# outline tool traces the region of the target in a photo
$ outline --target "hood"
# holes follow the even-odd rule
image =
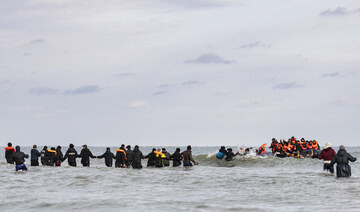
[[[325,149],[323,149],[324,152],[328,152],[332,150],[332,149],[333,148],[329,147]]]
[[[135,147],[133,150],[133,152],[138,152],[139,150],[139,148]]]
[[[343,156],[347,154],[346,150],[342,149],[340,149],[337,153],[339,156]]]
[[[20,151],[20,146],[16,146],[15,149],[16,151]]]

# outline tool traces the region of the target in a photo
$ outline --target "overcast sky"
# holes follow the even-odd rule
[[[23,145],[67,145],[71,142],[75,144],[102,145],[136,144],[143,145],[260,145],[274,138],[303,137],[307,139],[318,139],[321,145],[329,141],[336,145],[358,145],[360,120],[360,2],[345,0],[298,0],[294,1],[234,0],[133,0],[129,1],[109,0],[80,1],[62,0],[51,1],[43,0],[13,1],[2,1],[0,8],[0,140],[3,146],[9,141]]]

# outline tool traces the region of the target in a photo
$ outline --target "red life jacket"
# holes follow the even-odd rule
[[[7,151],[12,150],[14,150],[15,153],[17,151],[15,151],[14,147],[5,147],[6,152]]]
[[[318,147],[318,143],[319,142],[315,141],[312,146],[313,149],[318,150],[319,148]]]
[[[307,143],[306,147],[308,148],[306,149],[310,149],[308,150],[313,149],[313,145],[309,143]]]

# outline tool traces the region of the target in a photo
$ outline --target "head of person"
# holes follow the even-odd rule
[[[51,147],[51,150],[56,150],[55,147]]]
[[[155,152],[156,150],[156,148],[154,148],[153,147],[152,152]]]
[[[71,148],[74,148],[74,145],[73,144],[69,144],[70,149]]]
[[[325,145],[324,149],[327,149],[331,147],[331,143],[329,142],[328,141]]]
[[[344,145],[340,145],[339,150],[345,150],[345,146]]]
[[[16,151],[20,151],[20,146],[17,145],[15,148]]]
[[[134,150],[139,150],[139,146],[137,145],[135,145],[134,148]]]
[[[127,150],[130,150],[131,148],[130,144],[129,146],[128,144],[126,147]]]
[[[187,150],[191,150],[191,145],[188,145],[187,148]]]
[[[251,149],[247,148],[246,147],[245,152],[249,152],[250,150]]]
[[[176,148],[176,151],[179,152],[180,152],[180,148]]]
[[[162,152],[165,153],[166,152],[166,148],[162,148]]]
[[[125,144],[122,144],[120,148],[121,149],[125,149]]]
[[[232,148],[228,148],[227,150],[228,152],[232,152]]]
[[[44,146],[43,149],[46,150],[49,148],[46,146]]]
[[[220,150],[225,150],[226,149],[225,146],[221,146]]]
[[[61,150],[61,146],[57,146],[57,149]]]
[[[10,141],[8,144],[8,147],[12,147],[12,143]]]
[[[158,148],[157,151],[160,152],[161,152],[161,148]]]
[[[85,144],[81,147],[83,147],[83,149],[87,149],[87,145]]]
[[[37,145],[33,145],[33,149],[37,149]]]
[[[110,147],[108,147],[107,146],[106,151],[110,151]]]

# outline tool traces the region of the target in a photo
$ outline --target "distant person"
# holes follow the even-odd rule
[[[218,153],[216,154],[216,158],[220,159],[221,160],[224,158],[227,153],[225,146],[221,146]]]
[[[337,153],[332,159],[330,166],[332,166],[336,163],[337,163],[336,172],[337,177],[350,177],[351,175],[351,168],[349,164],[348,165],[349,161],[354,162],[358,159],[354,157],[347,153],[345,149],[345,146],[341,145],[338,152]]]
[[[194,164],[194,165],[198,165],[198,163],[194,160],[192,156],[191,145],[189,145],[188,147],[187,145],[187,150],[181,153],[183,157],[184,163],[183,161],[183,166],[193,166],[193,164],[191,162],[195,163]]]
[[[114,151],[117,151],[115,158],[116,158],[115,165],[116,168],[125,168],[126,166],[126,160],[127,158],[125,149],[125,145],[123,143],[120,148],[121,149],[117,149]]]
[[[181,153],[180,152],[180,148],[176,148],[176,151],[172,154],[170,158],[172,159],[173,163],[173,167],[177,167],[181,165],[182,157]]]
[[[26,158],[30,157],[26,154],[20,151],[20,146],[17,146],[15,147],[16,151],[13,155],[13,159],[12,159],[15,163],[15,169],[16,171],[20,170],[27,171],[27,168],[25,164],[25,158]]]
[[[84,146],[83,144],[83,148],[80,153],[79,156],[81,159],[81,164],[85,167],[89,167],[90,165],[90,158],[96,158],[87,147],[86,143]]]
[[[133,150],[131,150],[131,146],[129,145],[127,146],[126,147],[126,166],[129,167],[130,167],[133,161]]]
[[[156,149],[154,147],[152,150],[152,152],[151,152],[147,155],[144,157],[148,159],[147,163],[147,167],[151,167],[155,166],[156,155],[155,151],[156,153]]]
[[[329,173],[334,174],[334,170],[333,166],[330,166],[331,161],[335,155],[336,154],[334,150],[332,149],[331,144],[329,141],[325,146],[323,150],[321,152],[318,158],[323,160],[324,166],[323,164],[323,168],[324,172],[331,172]]]
[[[135,169],[141,169],[142,167],[141,159],[144,159],[145,158],[143,154],[139,149],[139,146],[137,145],[135,145],[133,152],[133,156],[132,167]]]
[[[104,158],[105,160],[105,165],[108,167],[112,167],[113,161],[114,158],[115,160],[115,155],[110,151],[110,147],[107,147],[106,150],[107,151],[103,154],[99,156],[96,157],[99,158]]]
[[[55,165],[56,166],[61,166],[61,165],[63,158],[63,154],[61,150],[61,146],[57,146],[56,150]]]
[[[41,157],[41,153],[37,150],[37,145],[33,145],[33,149],[31,151],[31,159],[30,157],[31,162],[31,166],[39,166],[39,163],[38,158]]]
[[[65,154],[64,159],[63,157],[62,162],[66,160],[67,158],[68,160],[68,165],[71,166],[75,166],[75,167],[77,166],[76,159],[78,157],[79,157],[77,152],[74,148],[74,145],[72,144],[70,144],[68,149],[66,153]]]
[[[13,155],[15,151],[14,147],[12,147],[12,143],[9,142],[7,147],[5,147],[5,157],[7,161],[7,163],[12,164],[14,164],[13,157]]]
[[[166,151],[166,148],[162,148],[162,153],[164,154],[165,158],[163,160],[163,165],[166,166],[170,166],[171,155],[170,153]]]
[[[51,147],[51,149],[47,151],[48,153],[48,158],[47,156],[48,160],[48,165],[50,166],[54,166],[56,161],[57,153],[55,147]]]
[[[47,163],[49,163],[48,160],[48,147],[46,146],[44,146],[41,152],[41,164],[44,166],[50,165]]]
[[[232,148],[228,148],[227,151],[227,153],[225,159],[227,161],[231,161],[235,156],[239,154],[238,151],[235,155],[235,152],[234,154]]]

